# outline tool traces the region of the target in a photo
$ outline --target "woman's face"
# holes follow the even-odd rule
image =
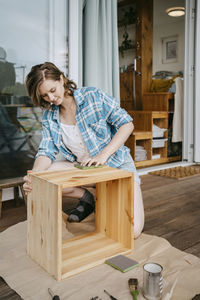
[[[49,103],[56,104],[54,105],[59,105],[63,102],[65,90],[63,84],[63,80],[61,76],[61,79],[58,81],[47,79],[41,84],[39,88],[39,92],[42,98]]]

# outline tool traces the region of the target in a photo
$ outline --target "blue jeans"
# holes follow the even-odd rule
[[[123,164],[118,168],[124,170],[131,172],[135,173],[134,174],[134,178],[135,182],[139,183],[140,185],[140,180],[139,175],[137,171],[133,160],[130,154],[129,155],[129,156],[126,163]]]

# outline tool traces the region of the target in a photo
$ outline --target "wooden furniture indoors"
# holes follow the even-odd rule
[[[24,192],[22,186],[24,182],[23,178],[19,177],[20,178],[16,178],[6,179],[0,180],[0,217],[1,219],[2,203],[2,193],[3,189],[10,188],[14,188],[14,199],[16,204],[19,198],[19,187],[22,194],[23,199],[25,200],[25,197]]]
[[[136,167],[144,167],[180,160],[180,156],[172,157],[168,157],[168,140],[167,142],[168,135],[168,131],[167,129],[164,133],[163,139],[165,139],[162,146],[154,148],[153,143],[153,123],[160,128],[168,128],[168,112],[164,111],[129,111],[128,113],[134,118],[133,122],[135,127],[132,134],[127,141],[126,144],[131,150],[131,154],[135,162]],[[143,146],[147,153],[147,159],[142,161],[136,161],[136,145]],[[159,158],[154,159],[155,155],[159,155]]]
[[[121,91],[121,106],[127,110],[137,109],[138,110],[142,110],[142,97],[144,92],[148,92],[151,88],[152,74],[152,68],[153,46],[153,0],[123,0],[118,2],[118,9],[122,9],[128,5],[135,5],[136,9],[135,32],[135,52],[132,58],[132,63],[134,63],[134,57],[136,63],[135,74],[127,72],[120,74],[120,89],[125,91]],[[134,108],[132,98],[134,92]],[[127,85],[127,90],[128,91],[124,90]]]
[[[134,71],[132,71],[128,72],[120,73],[120,106],[125,109],[128,110],[133,110],[134,108]]]
[[[133,250],[133,200],[134,194],[133,187],[134,177],[133,173],[105,166],[101,168],[84,170],[74,169],[62,171],[32,173],[29,175],[31,179],[33,188],[31,193],[29,193],[27,202],[28,210],[27,252],[29,256],[41,266],[50,274],[58,280],[68,277],[95,266],[104,262],[106,258],[122,253],[127,254]],[[66,240],[62,240],[62,188],[86,185],[96,183],[96,201],[95,222],[96,228],[95,232],[72,238]]]
[[[143,110],[148,111],[158,111],[173,112],[174,110],[174,95],[173,93],[165,92],[148,92],[143,94],[143,98],[142,102]]]
[[[136,100],[135,98],[136,105],[135,109],[142,110],[142,98],[144,93],[150,91],[151,84],[152,80],[152,68],[153,46],[153,0],[136,0],[136,10],[137,14],[136,21],[136,62],[137,68],[136,66],[135,86],[135,90]]]

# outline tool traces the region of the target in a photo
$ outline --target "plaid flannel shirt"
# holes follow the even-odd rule
[[[91,157],[95,157],[110,141],[120,127],[125,124],[132,121],[132,119],[124,109],[120,108],[116,100],[99,89],[91,87],[83,87],[74,91],[74,98],[77,106],[76,117],[77,124],[88,149],[90,153]],[[47,156],[54,162],[57,153],[61,151],[66,159],[72,162],[76,161],[76,156],[71,152],[63,142],[62,138],[62,134],[59,117],[59,106],[52,105],[50,108],[44,111],[42,121],[42,139],[36,156]],[[116,168],[125,163],[130,151],[128,148],[122,145],[115,153],[111,155],[107,161],[107,165]]]

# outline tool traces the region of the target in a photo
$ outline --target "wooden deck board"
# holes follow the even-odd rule
[[[174,179],[150,175],[142,176],[142,187],[145,211],[145,222],[144,233],[160,236],[168,240],[174,247],[200,257],[200,220],[199,216],[200,204],[200,176],[194,177],[190,177],[181,181]]]

